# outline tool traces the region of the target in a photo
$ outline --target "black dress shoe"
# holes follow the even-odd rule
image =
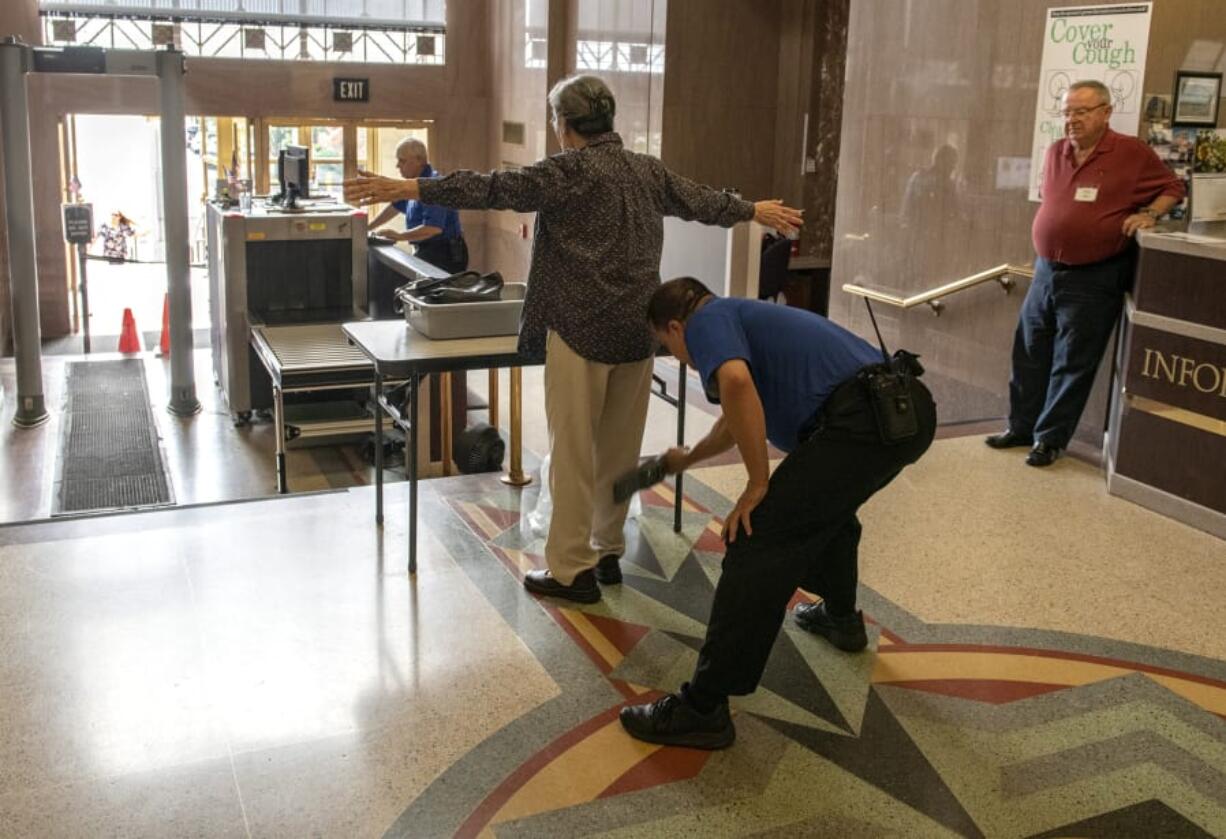
[[[589,569],[578,574],[569,586],[563,585],[552,577],[547,570],[531,571],[526,574],[523,581],[524,588],[530,592],[540,595],[561,598],[581,603],[597,603],[601,598],[601,593],[593,571]]]
[[[604,556],[600,559],[595,569],[595,577],[599,583],[607,585],[619,584],[623,581],[623,577],[619,563],[620,556],[613,554]]]
[[[802,629],[824,637],[840,650],[847,652],[859,652],[867,646],[867,635],[862,613],[858,611],[852,616],[844,617],[835,617],[828,614],[824,601],[813,604],[801,604],[792,611],[796,622]]]
[[[723,702],[708,714],[701,713],[677,694],[669,694],[650,704],[623,707],[620,712],[620,721],[627,732],[636,739],[657,744],[712,750],[727,748],[734,743],[736,731],[731,720],[727,703]]]
[[[1026,463],[1031,466],[1042,467],[1051,465],[1061,454],[1061,449],[1043,442],[1039,442],[1033,448],[1026,458]]]
[[[985,439],[985,443],[990,447],[997,449],[1001,449],[1026,446],[1027,447],[1032,446],[1034,441],[1032,435],[1016,433],[1010,429],[1002,433],[990,436]]]

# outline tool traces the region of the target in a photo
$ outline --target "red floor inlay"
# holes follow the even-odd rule
[[[583,613],[587,620],[623,655],[628,655],[641,639],[650,631],[650,627],[621,621],[616,619],[587,613]]]
[[[490,506],[482,505],[477,506],[490,520],[502,530],[510,529],[520,522],[521,518],[521,514],[516,511],[512,511]]]
[[[997,680],[933,679],[901,682],[878,682],[881,684],[994,704],[1005,704],[1064,689],[1069,686],[1065,685]]]
[[[683,748],[663,747],[631,769],[601,793],[597,798],[606,798],[650,788],[663,784],[687,780],[697,776],[714,752]],[[650,701],[645,698],[639,701]]]

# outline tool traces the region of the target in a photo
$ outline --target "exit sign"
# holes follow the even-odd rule
[[[369,79],[356,79],[334,78],[334,101],[359,102],[369,102]]]

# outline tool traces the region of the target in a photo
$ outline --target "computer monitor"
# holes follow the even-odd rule
[[[302,146],[288,145],[278,153],[278,174],[282,195],[287,207],[294,207],[298,198],[310,198],[309,189],[309,149]]]

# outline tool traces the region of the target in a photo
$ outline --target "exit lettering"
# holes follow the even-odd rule
[[[363,102],[369,101],[369,79],[345,79],[335,78],[334,83],[334,101]]]

